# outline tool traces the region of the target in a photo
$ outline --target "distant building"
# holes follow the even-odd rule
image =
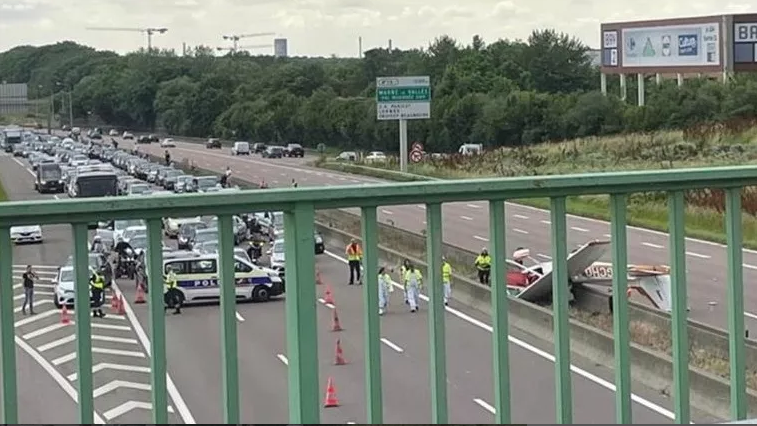
[[[2,83],[0,86],[0,115],[7,114],[24,114],[28,112],[28,106],[29,102],[28,97],[28,88],[27,84],[10,84]]]
[[[283,38],[274,39],[274,53],[275,57],[288,57],[288,44],[287,39]]]

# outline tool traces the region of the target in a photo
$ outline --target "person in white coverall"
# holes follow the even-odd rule
[[[452,269],[450,264],[447,260],[446,257],[442,257],[442,278],[444,299],[444,304],[447,305],[449,304],[449,300],[451,297],[451,281]]]
[[[409,264],[405,273],[406,289],[407,298],[412,312],[417,312],[419,305],[419,300],[420,290],[422,286],[422,273],[411,264]]]
[[[379,310],[379,315],[383,315],[385,312],[388,305],[390,293],[393,292],[393,287],[391,281],[391,277],[387,271],[385,267],[381,267],[378,272]]]

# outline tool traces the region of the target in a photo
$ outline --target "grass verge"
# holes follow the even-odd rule
[[[0,202],[3,202],[8,200],[7,194],[2,184],[2,182],[0,182]]]
[[[726,240],[723,214],[715,211],[699,207],[687,207],[685,217],[686,236],[694,238],[725,244]],[[667,232],[668,226],[668,212],[666,203],[646,200],[632,200],[628,204],[628,224],[634,226],[658,231]],[[373,177],[393,181],[408,182],[417,181],[440,180],[420,175],[407,174],[376,168],[329,162],[316,162],[314,166],[331,170]],[[569,214],[607,221],[610,221],[609,206],[609,198],[605,196],[583,196],[567,198],[567,210]],[[757,249],[757,218],[744,213],[742,217],[743,229],[743,246],[752,249]],[[537,198],[535,199],[521,199],[512,201],[519,204],[549,210],[549,199]]]

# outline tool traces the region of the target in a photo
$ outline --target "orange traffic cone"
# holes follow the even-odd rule
[[[326,395],[324,403],[324,408],[335,407],[339,407],[339,402],[337,398],[336,391],[335,387],[333,383],[333,378],[329,377],[327,385]]]
[[[123,299],[123,295],[120,295],[118,298],[118,309],[117,313],[120,315],[125,315],[125,303]]]
[[[64,304],[62,308],[61,314],[61,318],[60,320],[62,324],[70,324],[70,320],[69,315],[67,308],[68,307]]]
[[[335,358],[334,365],[343,365],[347,364],[347,363],[343,356],[343,351],[341,346],[340,339],[337,339],[335,349]]]
[[[145,300],[145,295],[144,290],[141,284],[140,284],[137,289],[137,295],[136,293],[135,303],[138,304],[142,304],[146,303]]]
[[[331,331],[336,332],[344,330],[341,326],[336,308],[335,307],[332,311],[332,326]]]
[[[315,279],[316,277],[316,285],[321,285],[323,284],[321,276],[320,270],[316,268]]]
[[[324,303],[334,305],[335,303],[333,297],[332,291],[330,285],[327,285],[324,294]]]
[[[119,308],[119,300],[115,295],[111,295],[111,309],[115,312],[117,312]]]

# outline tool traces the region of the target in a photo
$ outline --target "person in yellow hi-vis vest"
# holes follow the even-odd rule
[[[90,281],[90,285],[92,301],[92,316],[95,317],[104,318],[105,316],[102,310],[102,305],[104,301],[104,293],[105,282],[103,276],[95,272],[91,276]]]
[[[379,305],[379,315],[383,315],[388,305],[390,293],[393,292],[393,289],[391,277],[388,272],[386,267],[381,267],[378,272]]]
[[[449,304],[449,300],[451,296],[451,281],[452,269],[450,264],[444,256],[442,259],[442,279],[444,294],[444,304],[447,305]]]
[[[481,284],[487,284],[489,283],[491,267],[491,258],[486,248],[483,248],[480,254],[475,261],[475,265],[478,271],[478,277]]]
[[[345,250],[345,255],[347,256],[350,274],[349,285],[353,285],[357,280],[357,284],[361,284],[361,262],[363,255],[362,249],[355,239],[352,239],[350,243]]]
[[[164,276],[165,284],[165,291],[164,300],[166,304],[166,310],[171,307],[175,309],[174,314],[181,314],[182,294],[178,289],[178,285],[176,275],[173,269],[169,269],[168,273]]]
[[[405,275],[405,279],[407,288],[406,292],[411,312],[417,312],[419,305],[419,300],[420,290],[422,286],[422,273],[411,264],[408,265]]]
[[[400,273],[399,282],[403,285],[404,298],[405,304],[409,304],[407,293],[407,287],[406,274],[410,263],[408,259],[405,259],[402,264],[400,269]]]

